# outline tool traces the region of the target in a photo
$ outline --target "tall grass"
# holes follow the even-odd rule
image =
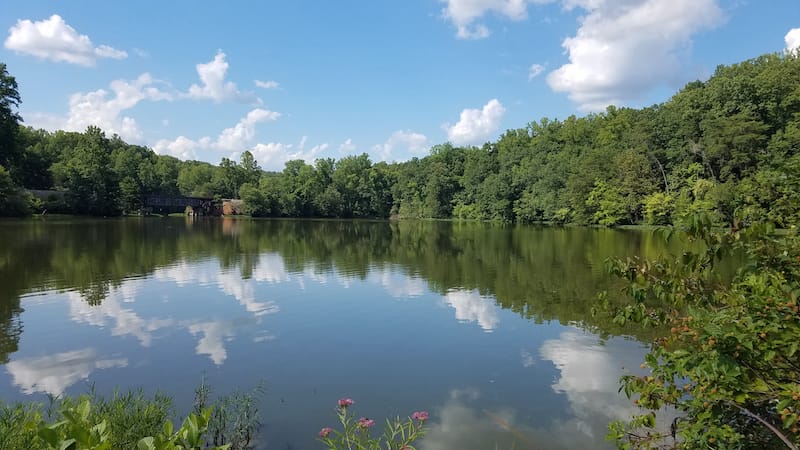
[[[103,444],[97,448],[124,449],[137,449],[137,445],[142,438],[164,436],[164,429],[172,429],[171,425],[164,427],[176,416],[171,397],[159,392],[149,396],[141,389],[122,392],[117,390],[109,397],[99,396],[92,386],[87,394],[76,397],[50,397],[48,402],[30,402],[11,404],[0,403],[0,450],[18,449],[47,450],[54,448],[55,438],[59,444],[81,438],[85,435],[97,435],[92,438]],[[209,401],[210,388],[204,379],[195,391],[194,411],[189,416],[202,416],[210,410],[210,415],[206,429],[201,437],[205,447],[228,445],[229,450],[249,450],[260,428],[258,404],[265,390],[261,384],[250,392],[236,392],[220,397],[213,402]],[[74,449],[94,448],[76,443]]]

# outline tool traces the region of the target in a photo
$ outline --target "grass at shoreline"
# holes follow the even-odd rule
[[[261,386],[249,392],[238,392],[218,397],[213,401],[209,398],[211,390],[203,380],[195,392],[194,410],[178,420],[171,396],[158,392],[147,396],[142,389],[115,392],[109,397],[100,396],[91,388],[89,393],[77,396],[51,397],[48,402],[20,402],[12,404],[0,403],[0,449],[18,449],[47,450],[55,448],[98,449],[139,449],[140,441],[164,442],[172,440],[187,449],[214,448],[227,445],[230,450],[247,450],[260,429],[258,402],[265,392]],[[74,441],[76,446],[69,446],[69,441]],[[147,448],[162,448],[156,445]]]

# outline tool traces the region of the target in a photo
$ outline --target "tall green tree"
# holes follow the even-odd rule
[[[22,119],[17,110],[21,102],[21,98],[18,90],[18,86],[15,78],[8,73],[6,64],[0,62],[0,166],[3,166],[10,171],[12,178],[17,182],[16,172],[21,158],[21,152],[17,142],[17,130]]]
[[[6,169],[0,165],[0,216],[22,216],[29,213],[29,198],[14,182]]]
[[[101,129],[91,126],[78,138],[77,146],[53,167],[54,172],[68,192],[68,200],[72,209],[79,213],[94,215],[116,215],[120,213],[119,202],[119,182],[113,166],[109,141]]]

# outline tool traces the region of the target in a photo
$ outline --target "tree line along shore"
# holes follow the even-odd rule
[[[411,218],[445,218],[518,222],[543,222],[608,225],[671,224],[680,217],[708,212],[720,223],[730,222],[734,216],[765,219],[787,228],[797,223],[800,206],[800,61],[797,52],[765,55],[733,65],[719,66],[709,80],[690,82],[666,102],[641,109],[608,107],[605,112],[560,120],[544,118],[517,129],[509,129],[495,141],[479,146],[459,147],[446,143],[433,146],[428,156],[392,163],[371,161],[367,153],[335,159],[322,157],[311,164],[301,160],[289,160],[281,172],[262,171],[252,153],[243,149],[239,162],[224,157],[218,165],[160,155],[147,147],[129,144],[93,126],[82,132],[48,131],[25,127],[16,109],[21,101],[14,77],[0,64],[0,215],[15,216],[45,212],[108,216],[141,213],[146,196],[153,194],[213,198],[239,198],[244,200],[244,212],[256,217]],[[41,198],[30,196],[26,190],[56,190],[64,194]]]

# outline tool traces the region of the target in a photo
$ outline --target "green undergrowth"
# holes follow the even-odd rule
[[[260,386],[249,392],[237,392],[211,400],[211,389],[203,381],[195,392],[194,410],[177,422],[172,398],[162,393],[147,395],[142,390],[118,391],[107,397],[99,395],[92,389],[89,393],[78,396],[50,397],[47,402],[29,402],[10,404],[0,404],[0,449],[63,450],[85,450],[124,449],[149,450],[210,449],[242,450],[251,448],[260,426],[258,404],[265,390]]]

